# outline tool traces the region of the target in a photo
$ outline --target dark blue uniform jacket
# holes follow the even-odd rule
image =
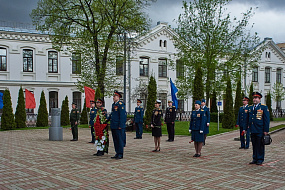
[[[247,130],[248,126],[249,114],[249,107],[247,104],[245,107],[241,106],[238,113],[238,117],[237,120],[236,125],[240,125],[238,126],[243,130]]]
[[[118,102],[112,104],[112,111],[109,117],[110,121],[111,119],[110,128],[113,129],[117,129],[121,128],[122,129],[126,128],[126,124],[125,126],[126,120],[126,114],[125,105],[122,101],[118,101]]]
[[[142,106],[137,107],[135,108],[134,121],[136,123],[143,123],[144,110]]]
[[[204,131],[204,127],[205,127],[207,120],[206,122],[207,117],[206,119],[206,114],[204,110],[202,109],[197,110],[199,111],[194,110],[192,111],[190,125],[189,129],[191,130],[195,130]]]
[[[268,107],[266,105],[262,104],[259,103],[256,108],[257,109],[253,110],[253,106],[250,106],[249,109],[249,122],[248,124],[250,128],[251,133],[258,133],[269,132],[269,128],[270,118]]]

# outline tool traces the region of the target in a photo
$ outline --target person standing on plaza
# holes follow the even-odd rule
[[[103,156],[105,152],[108,153],[109,142],[109,138],[107,124],[105,124],[105,123],[107,116],[107,111],[103,106],[104,102],[102,99],[98,98],[96,102],[96,112],[94,128],[95,132],[95,144],[97,151],[97,153],[93,155],[99,156]]]
[[[264,160],[265,150],[265,146],[263,142],[264,135],[267,135],[269,131],[270,117],[269,111],[267,106],[263,104],[259,103],[261,102],[262,95],[258,92],[254,92],[252,93],[253,99],[253,105],[249,107],[249,125],[253,150],[253,158],[252,162],[248,163],[251,164],[262,165],[262,164]]]
[[[176,111],[176,107],[172,105],[173,103],[174,102],[169,100],[168,103],[168,107],[166,109],[165,118],[164,120],[167,125],[168,136],[168,140],[165,141],[172,142],[174,141],[175,130],[174,127],[175,127]]]
[[[240,127],[240,138],[241,146],[238,148],[241,149],[247,149],[249,148],[250,140],[250,132],[249,128],[248,123],[249,105],[248,107],[249,98],[245,96],[243,98],[243,106],[240,107],[238,114],[238,116],[236,124],[237,127]],[[245,134],[246,136],[246,144],[245,141]]]
[[[125,104],[119,99],[123,96],[118,91],[114,91],[113,99],[114,103],[112,105],[112,111],[107,121],[110,120],[110,127],[112,132],[113,140],[115,151],[116,152],[115,156],[111,157],[113,159],[123,159],[124,148],[125,144],[125,140],[126,134],[125,136],[126,118]]]
[[[73,139],[69,141],[78,141],[78,123],[80,115],[79,111],[76,107],[76,103],[73,102],[72,105],[72,109],[70,113],[70,119],[71,127],[73,138]]]
[[[142,106],[141,105],[142,101],[139,99],[137,99],[137,107],[135,109],[134,120],[136,128],[136,137],[133,139],[142,139],[143,129],[143,122],[144,110]]]
[[[94,145],[95,141],[94,126],[94,119],[97,113],[97,109],[95,107],[95,102],[94,100],[90,100],[90,108],[91,106],[89,117],[90,115],[89,126],[91,129],[91,136],[92,140],[88,143],[93,143]]]
[[[204,99],[202,99],[201,104],[201,110],[202,108],[205,112],[206,116],[206,123],[204,129],[204,140],[203,145],[205,145],[205,141],[206,141],[207,134],[209,134],[209,130],[210,118],[210,113],[209,108],[204,104],[206,104],[206,100]]]
[[[155,105],[155,110],[154,108],[153,113],[151,118],[152,136],[154,137],[155,149],[151,152],[156,152],[160,151],[160,137],[162,136],[161,123],[161,118],[163,117],[162,110],[160,108],[161,102],[160,100],[156,100]]]
[[[200,157],[201,155],[201,150],[203,145],[204,139],[204,129],[207,121],[206,120],[206,115],[204,110],[200,108],[201,104],[201,101],[197,100],[195,102],[195,110],[192,111],[190,125],[189,129],[189,133],[191,133],[191,140],[194,141],[194,145],[196,153],[195,154],[193,157]]]

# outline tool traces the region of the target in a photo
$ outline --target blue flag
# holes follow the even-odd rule
[[[172,97],[173,104],[176,108],[177,110],[178,106],[178,100],[176,96],[176,94],[178,91],[178,90],[172,81],[170,77],[171,94],[171,98]]]
[[[0,109],[3,109],[3,93],[0,92]]]

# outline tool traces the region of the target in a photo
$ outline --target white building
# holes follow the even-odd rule
[[[18,97],[18,93],[20,86],[27,89],[35,94],[36,104],[36,109],[28,111],[37,114],[41,92],[45,92],[48,109],[54,107],[60,108],[65,96],[68,96],[70,103],[75,101],[82,110],[84,95],[76,87],[75,83],[78,78],[76,73],[80,71],[76,66],[76,56],[66,51],[58,52],[53,49],[51,41],[48,35],[42,34],[35,31],[24,31],[7,28],[0,28],[0,91],[4,91],[8,87],[11,93],[13,111],[15,112]],[[175,84],[176,76],[182,74],[177,70],[169,66],[168,61],[171,60],[175,63],[177,58],[175,56],[176,50],[173,43],[173,37],[176,33],[164,23],[160,23],[146,35],[135,39],[138,45],[136,49],[131,51],[130,59],[127,68],[127,77],[128,79],[126,95],[126,111],[133,112],[136,105],[136,98],[141,98],[145,104],[143,92],[138,90],[145,88],[151,75],[155,77],[158,87],[158,98],[162,100],[164,109],[167,104],[167,100],[171,99],[170,84],[170,77]],[[252,81],[254,82],[255,90],[261,91],[263,95],[266,95],[276,81],[280,81],[284,86],[285,59],[284,46],[278,47],[270,38],[266,38],[262,44],[266,46],[257,70],[254,70],[253,76],[249,75],[246,80],[248,85]],[[180,100],[179,105],[180,109],[186,111],[191,111],[192,99],[190,96],[188,100]],[[110,111],[112,99],[107,97],[105,108]],[[122,75],[120,67],[117,72],[118,75]],[[283,101],[281,108],[285,108],[285,104]],[[275,101],[271,107],[275,108]],[[123,86],[118,90],[123,91]],[[263,104],[266,99],[262,99]]]

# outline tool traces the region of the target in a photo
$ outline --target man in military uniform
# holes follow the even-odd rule
[[[168,107],[166,109],[165,118],[164,120],[167,125],[168,136],[168,140],[165,141],[172,142],[174,141],[174,137],[175,131],[174,129],[176,116],[176,107],[171,104],[174,102],[169,100],[168,103]]]
[[[137,107],[135,109],[134,120],[136,128],[136,137],[133,139],[142,139],[143,129],[143,122],[144,110],[142,106],[141,105],[142,101],[139,99],[137,99]]]
[[[125,144],[125,130],[126,124],[125,126],[126,121],[126,117],[125,104],[119,99],[123,96],[118,91],[114,91],[113,99],[114,103],[112,105],[112,110],[110,115],[107,121],[110,120],[110,126],[112,133],[115,151],[116,152],[115,156],[111,157],[113,159],[122,159],[123,157],[124,148]]]
[[[206,104],[206,100],[204,99],[202,99],[201,104],[201,110],[202,108],[205,112],[206,117],[206,121],[204,129],[204,140],[203,145],[205,145],[205,142],[207,135],[209,132],[210,117],[210,113],[209,108],[204,104]]]
[[[97,108],[95,108],[95,102],[94,100],[90,100],[90,108],[91,106],[90,114],[90,118],[89,125],[91,129],[91,134],[92,140],[88,143],[95,143],[95,139],[94,128],[94,119],[97,113]]]
[[[73,102],[72,105],[72,109],[70,113],[70,119],[71,127],[72,131],[73,139],[69,141],[78,141],[78,122],[80,114],[78,109],[76,107],[76,103]]]
[[[248,120],[249,108],[248,104],[249,98],[245,96],[243,98],[243,106],[240,107],[238,114],[237,123],[236,121],[237,128],[239,125],[240,129],[240,137],[241,147],[238,149],[247,149],[249,148],[250,138],[250,132],[248,124]],[[245,134],[246,136],[246,144],[245,141]]]
[[[267,135],[269,131],[270,118],[269,111],[267,106],[263,104],[260,104],[262,96],[259,92],[254,92],[252,93],[253,99],[253,105],[249,107],[249,126],[251,134],[251,138],[253,150],[253,158],[252,162],[248,163],[251,164],[262,165],[262,164],[264,160],[265,151],[265,147],[263,141],[264,135]]]

